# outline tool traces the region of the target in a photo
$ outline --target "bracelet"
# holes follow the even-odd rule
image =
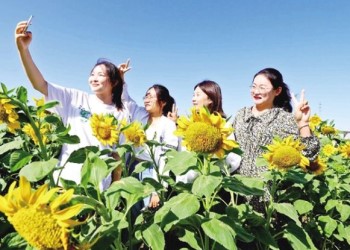
[[[310,126],[308,125],[310,124],[306,124],[304,125],[300,127],[299,128],[299,132],[302,128],[306,127]]]

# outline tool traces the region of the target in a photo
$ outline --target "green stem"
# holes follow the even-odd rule
[[[35,134],[38,139],[40,151],[42,153],[40,153],[44,159],[45,160],[49,160],[49,158],[47,154],[47,151],[42,139],[39,128],[37,127],[33,118],[32,118],[30,113],[26,105],[22,104],[19,100],[13,99],[16,103],[16,105],[20,107],[26,115],[35,133]]]

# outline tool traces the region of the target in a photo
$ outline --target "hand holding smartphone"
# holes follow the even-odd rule
[[[28,30],[29,25],[31,25],[31,22],[33,17],[32,14],[29,18],[25,27],[23,30],[23,34],[27,32],[26,31]]]

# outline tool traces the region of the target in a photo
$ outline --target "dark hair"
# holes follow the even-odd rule
[[[223,110],[222,105],[222,95],[220,86],[215,82],[209,80],[205,80],[195,85],[194,90],[198,87],[205,93],[212,102],[213,103],[209,104],[207,108],[209,109],[210,113],[219,113],[222,117],[226,118],[226,115]]]
[[[104,65],[106,69],[106,73],[112,85],[112,101],[115,105],[118,110],[124,109],[123,108],[123,104],[121,98],[121,94],[122,96],[124,82],[122,78],[119,70],[117,66],[111,62],[105,59],[98,59],[97,63],[94,65],[93,70],[96,66],[103,65]]]
[[[255,74],[253,80],[256,76],[260,75],[264,75],[271,83],[274,89],[277,89],[279,86],[282,89],[280,94],[274,98],[274,99],[273,103],[275,107],[279,107],[288,112],[292,112],[291,98],[289,89],[288,84],[284,83],[282,74],[277,70],[273,68],[266,68],[262,70]]]
[[[154,88],[157,97],[157,101],[160,106],[163,104],[161,103],[165,103],[165,104],[162,110],[162,114],[165,116],[167,116],[168,112],[170,112],[172,111],[172,107],[175,102],[174,98],[171,96],[170,95],[169,91],[165,86],[158,84],[154,84],[154,85],[150,87],[147,91],[148,91],[153,88]]]

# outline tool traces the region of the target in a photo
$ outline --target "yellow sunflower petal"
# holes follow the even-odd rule
[[[74,191],[74,189],[69,189],[68,191],[64,192],[65,193],[59,196],[51,202],[50,206],[52,210],[55,210],[60,206],[64,204],[65,204],[70,201],[73,195]]]
[[[30,183],[24,176],[20,176],[19,187],[20,188],[21,200],[27,203],[29,202],[31,195],[31,187]]]
[[[71,218],[80,212],[83,207],[83,205],[81,204],[77,204],[66,208],[59,211],[55,211],[55,218],[57,218],[61,221],[66,220]]]

